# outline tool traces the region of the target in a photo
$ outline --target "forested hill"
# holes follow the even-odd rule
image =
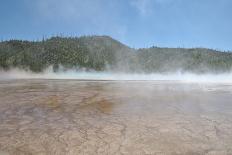
[[[72,38],[54,37],[41,41],[29,41],[13,40],[0,42],[0,70],[8,70],[12,68],[19,68],[36,72],[40,72],[48,67],[53,66],[53,70],[57,71],[62,65],[62,69],[92,70],[99,71],[111,71],[145,73],[166,72],[185,71],[198,73],[213,72],[213,73],[228,72],[232,70],[232,53],[228,52],[222,52],[214,50],[201,48],[194,48],[190,49],[182,48],[161,48],[155,47],[143,49],[133,49],[107,36],[90,36],[86,37]]]

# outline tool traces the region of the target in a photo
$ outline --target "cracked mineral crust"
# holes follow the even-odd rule
[[[47,154],[56,155],[75,155],[79,154],[92,155],[119,155],[123,154],[128,155],[183,155],[187,154],[212,155],[228,155],[232,154],[232,85],[228,84],[208,84],[186,83],[167,81],[140,82],[132,81],[89,81],[67,80],[6,80],[0,82],[0,155],[43,155]]]

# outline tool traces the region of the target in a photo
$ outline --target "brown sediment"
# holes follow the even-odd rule
[[[232,154],[232,106],[231,102],[232,98],[232,86],[220,84],[187,84],[172,82],[142,82],[80,81],[71,80],[67,81],[63,80],[13,80],[6,83],[0,81],[0,154],[12,155],[19,154],[55,154],[59,155],[68,154],[72,155],[81,154],[155,154],[171,154],[220,154]]]

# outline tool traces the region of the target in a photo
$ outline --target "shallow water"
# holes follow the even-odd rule
[[[81,154],[171,154],[216,154],[214,155],[232,154],[232,84],[210,84],[185,83],[170,81],[89,81],[67,80],[6,80],[0,82],[0,154],[56,154],[61,155],[68,154],[72,155]]]

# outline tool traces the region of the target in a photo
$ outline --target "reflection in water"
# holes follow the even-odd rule
[[[160,81],[145,82],[121,81],[86,81],[64,80],[12,80],[12,81],[0,81],[0,153],[15,154],[232,154],[232,122],[231,118],[232,114],[232,85],[220,84],[207,84],[181,83],[169,81],[164,82]]]

